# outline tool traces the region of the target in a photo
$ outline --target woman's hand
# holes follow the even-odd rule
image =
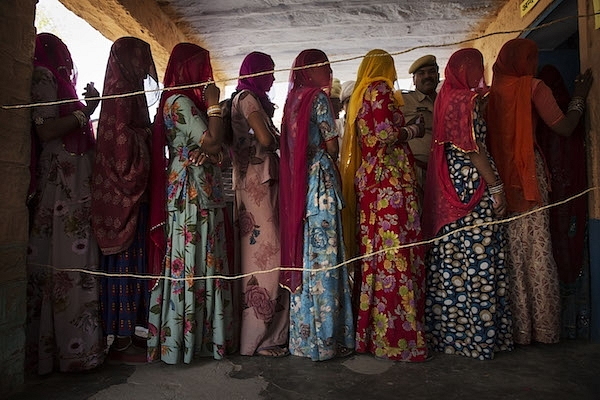
[[[198,166],[202,165],[207,162],[214,164],[221,164],[223,160],[223,156],[222,152],[218,154],[208,154],[203,152],[199,149],[196,149],[189,152],[188,156],[188,160],[194,165]]]
[[[101,101],[97,99],[93,100],[89,98],[96,98],[100,96],[98,90],[94,87],[94,83],[90,81],[86,86],[83,93],[86,103],[86,106],[82,110],[86,115],[89,118],[93,113]]]
[[[201,165],[206,161],[207,157],[208,156],[199,149],[196,149],[194,150],[189,151],[188,155],[188,159],[192,164],[197,166]]]
[[[583,74],[579,74],[575,80],[575,87],[573,93],[573,97],[581,97],[586,99],[592,84],[593,80],[592,72],[589,67]]]
[[[492,194],[491,197],[493,205],[493,209],[496,216],[501,218],[505,216],[507,211],[507,206],[505,194],[504,192],[499,192],[501,193]]]
[[[218,105],[219,103],[220,94],[220,90],[214,83],[210,83],[212,84],[207,85],[204,91],[204,95],[206,103],[209,106],[214,105]]]

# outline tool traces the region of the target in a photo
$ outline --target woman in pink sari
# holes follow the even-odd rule
[[[264,273],[257,272],[274,269],[280,265],[279,226],[279,157],[276,152],[279,145],[279,133],[271,121],[275,109],[267,94],[274,81],[274,62],[268,54],[253,52],[246,56],[240,68],[240,76],[266,72],[262,75],[239,79],[236,91],[232,96],[231,117],[233,136],[231,142],[233,169],[233,187],[235,191],[235,222],[239,230],[239,239],[241,273],[250,275],[242,279],[242,303],[240,355],[259,355],[277,357],[289,354],[287,347],[289,327],[289,292],[279,286],[279,271]]]

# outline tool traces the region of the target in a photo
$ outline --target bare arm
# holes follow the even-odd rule
[[[553,132],[557,133],[558,135],[567,137],[571,135],[579,123],[582,114],[578,111],[573,109],[569,111],[565,114],[565,117],[553,125],[549,125]],[[578,76],[575,82],[576,84],[573,94],[573,99],[580,98],[585,102],[593,81],[593,77],[590,69],[587,69],[584,74]]]
[[[479,152],[470,152],[466,154],[490,188],[500,185],[501,183],[490,163],[484,144],[478,141],[477,144],[480,150]],[[500,217],[505,215],[506,211],[506,202],[504,192],[492,195],[494,211]]]
[[[45,119],[43,124],[36,125],[36,132],[41,141],[49,141],[63,136],[81,127],[78,119],[73,113],[62,117],[51,119]],[[86,88],[83,94],[86,99],[86,105],[82,110],[87,118],[91,115],[99,104],[99,100],[87,100],[90,97],[99,97],[99,92],[94,88],[93,83],[89,83]]]
[[[337,137],[334,138],[325,142],[326,148],[327,153],[331,156],[334,161],[338,160],[339,148],[339,143],[337,139]]]
[[[208,116],[208,129],[202,141],[201,151],[210,155],[218,155],[221,151],[224,138],[224,132],[223,121],[220,115],[218,116]],[[204,92],[208,107],[219,105],[220,90],[216,85],[211,84],[206,87],[205,93]]]
[[[276,144],[275,139],[269,128],[266,123],[261,113],[257,111],[251,113],[248,117],[248,123],[251,129],[253,130],[257,140],[262,146],[268,149],[276,149]]]

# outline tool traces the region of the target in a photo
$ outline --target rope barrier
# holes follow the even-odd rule
[[[75,272],[84,273],[97,276],[114,278],[123,277],[142,279],[161,280],[177,282],[184,281],[196,281],[213,279],[234,280],[250,277],[256,275],[267,274],[280,271],[309,271],[314,273],[331,271],[352,263],[384,253],[391,252],[407,248],[421,246],[431,244],[460,232],[480,227],[503,224],[518,220],[527,216],[550,209],[550,208],[565,204],[592,191],[600,189],[600,186],[595,186],[587,189],[564,200],[533,209],[527,212],[503,219],[466,226],[449,232],[445,234],[432,239],[385,248],[347,260],[334,266],[319,268],[277,267],[272,269],[255,271],[250,273],[235,275],[225,275],[197,276],[180,278],[176,278],[160,275],[160,276],[136,274],[122,274],[110,273],[80,268],[58,268],[51,265],[34,263],[28,263],[28,265],[48,268],[61,272]]]
[[[244,75],[212,81],[202,82],[179,86],[131,92],[115,95],[99,96],[86,98],[68,99],[49,102],[9,105],[2,105],[1,108],[7,110],[11,110],[63,104],[74,102],[87,101],[101,101],[110,99],[121,98],[143,95],[149,93],[195,88],[207,86],[214,83],[221,83],[260,76],[273,73],[292,71],[317,67],[361,59],[366,57],[366,55],[360,55],[300,67],[290,68],[275,69],[252,74]],[[555,24],[574,19],[593,17],[600,14],[600,12],[595,13],[564,17],[544,24],[517,30],[512,30],[492,32],[471,38],[449,43],[435,44],[427,44],[416,46],[403,50],[395,52],[388,52],[392,56],[404,54],[420,49],[431,48],[438,48],[456,46],[497,35],[520,33],[529,32],[545,28]],[[372,55],[368,57],[378,57],[384,55]]]

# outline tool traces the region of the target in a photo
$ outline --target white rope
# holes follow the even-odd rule
[[[32,266],[44,267],[62,272],[78,272],[98,276],[115,278],[122,277],[126,277],[140,279],[163,280],[168,281],[195,281],[215,279],[234,280],[249,277],[253,275],[267,274],[280,271],[295,271],[326,272],[340,268],[345,265],[384,253],[412,247],[421,246],[431,244],[437,241],[454,235],[459,232],[466,231],[475,228],[508,223],[545,210],[567,203],[592,191],[600,189],[600,186],[596,186],[587,189],[564,200],[533,209],[527,212],[503,219],[466,226],[449,232],[443,235],[428,240],[391,247],[384,248],[380,250],[350,259],[333,266],[320,268],[310,268],[288,267],[282,266],[266,270],[260,270],[249,273],[236,275],[224,275],[198,276],[179,278],[137,274],[123,274],[109,273],[80,268],[58,268],[51,265],[34,263],[27,263]]]

